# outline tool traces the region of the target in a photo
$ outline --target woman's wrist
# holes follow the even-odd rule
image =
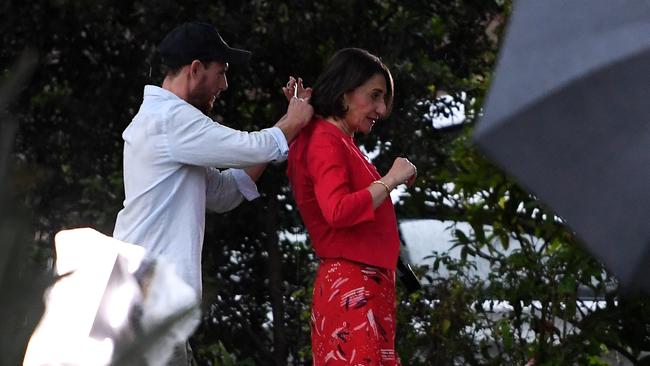
[[[398,184],[396,184],[394,180],[388,175],[381,177],[380,180],[385,183],[388,187],[391,192]]]
[[[392,190],[388,185],[388,184],[383,181],[380,179],[381,180],[376,180],[371,183],[373,184],[377,184],[382,186],[385,188],[387,195],[390,195],[391,190]]]

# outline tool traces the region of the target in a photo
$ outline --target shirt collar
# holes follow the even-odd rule
[[[144,97],[153,97],[165,99],[180,99],[179,97],[170,91],[154,85],[145,85],[144,90]]]

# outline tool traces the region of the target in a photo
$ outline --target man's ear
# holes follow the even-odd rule
[[[197,60],[193,60],[191,64],[189,66],[189,71],[192,76],[195,76],[198,72],[198,71],[204,67],[201,61]]]

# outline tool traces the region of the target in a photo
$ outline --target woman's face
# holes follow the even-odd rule
[[[357,132],[368,134],[377,120],[383,117],[387,111],[387,107],[385,102],[386,88],[386,82],[385,77],[381,74],[376,74],[363,84],[352,91],[344,94],[344,102],[348,109],[344,117],[347,127],[350,128],[352,133]]]

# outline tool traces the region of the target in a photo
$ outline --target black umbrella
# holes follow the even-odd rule
[[[493,81],[487,98],[484,115],[476,126],[474,138],[480,149],[561,217],[583,241],[587,249],[604,263],[626,289],[650,292],[650,165],[650,0],[522,0],[515,3]]]

